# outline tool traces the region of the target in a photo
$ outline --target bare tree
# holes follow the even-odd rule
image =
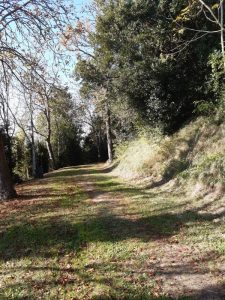
[[[0,60],[3,67],[17,80],[22,83],[21,74],[27,68],[33,66],[34,62],[31,58],[33,53],[40,51],[43,47],[47,47],[53,51],[55,50],[55,43],[59,44],[59,41],[65,33],[71,18],[71,7],[67,1],[61,0],[0,0]],[[1,134],[0,151],[0,199],[4,199],[14,195],[14,192],[5,160],[4,147]],[[35,68],[36,76],[41,76]]]
[[[35,105],[44,118],[44,123],[40,125],[42,128],[38,128],[37,127],[36,132],[44,138],[47,147],[50,163],[51,168],[54,169],[56,168],[56,163],[55,156],[53,151],[52,142],[52,98],[54,90],[54,88],[56,85],[57,80],[57,76],[54,78],[52,78],[52,82],[50,84],[45,81],[42,81],[36,82],[35,86],[37,98],[35,104]],[[43,124],[44,126],[44,131],[43,129]]]

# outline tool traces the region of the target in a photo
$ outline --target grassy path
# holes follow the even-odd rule
[[[215,209],[212,202],[205,203],[188,198],[181,192],[172,192],[162,188],[144,189],[127,185],[112,177],[102,165],[91,165],[73,168],[66,168],[50,174],[43,179],[29,182],[18,186],[19,199],[0,203],[0,299],[144,299],[225,299],[225,266],[224,262],[225,246],[224,238],[225,230],[224,213]]]

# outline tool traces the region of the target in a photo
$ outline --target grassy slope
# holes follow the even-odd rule
[[[224,293],[224,256],[225,250],[224,235],[224,213],[214,215],[201,200],[197,203],[181,191],[170,192],[164,187],[149,189],[129,185],[113,177],[101,166],[84,166],[79,168],[64,169],[54,173],[42,180],[23,184],[17,188],[21,198],[0,204],[0,299],[167,299],[171,296],[181,299],[196,299],[200,294],[203,299],[224,299],[219,295]]]
[[[225,159],[224,155],[225,149],[225,122],[220,122],[210,119],[204,118],[200,118],[192,122],[170,137],[154,136],[146,138],[143,137],[136,140],[119,149],[119,165],[113,173],[125,178],[138,179],[149,184],[156,185],[164,184],[174,179],[176,187],[181,186],[189,192],[190,190],[195,192],[199,196],[203,196],[210,193],[214,193],[216,197],[221,193],[223,196],[225,187],[224,183],[225,179]]]

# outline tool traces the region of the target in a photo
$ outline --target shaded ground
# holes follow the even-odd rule
[[[42,180],[29,182],[18,186],[19,199],[0,203],[0,299],[225,299],[225,265],[224,261],[225,245],[224,207],[222,202],[213,200],[189,199],[181,192],[174,192],[162,187],[147,189],[130,186],[110,176],[109,170],[101,165],[90,165],[63,169],[50,174]]]

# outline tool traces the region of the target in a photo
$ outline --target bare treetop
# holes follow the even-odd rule
[[[46,44],[50,45],[57,41],[62,37],[73,17],[72,4],[69,4],[69,1],[59,0],[50,1],[48,0],[15,0],[0,0],[0,51],[1,59],[5,61],[16,57],[21,60],[28,60],[28,53],[33,50],[34,44],[36,44],[36,50],[38,46],[40,51]]]

